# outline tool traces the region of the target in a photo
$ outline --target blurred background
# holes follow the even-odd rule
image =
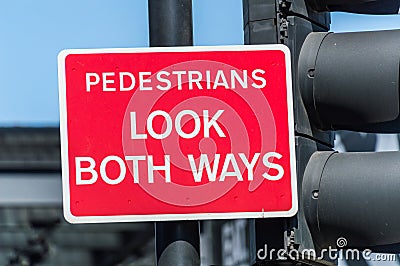
[[[154,265],[154,227],[152,223],[134,223],[71,225],[65,222],[62,215],[60,160],[57,64],[57,55],[62,49],[80,48],[148,47],[148,28],[147,1],[120,0],[116,1],[96,0],[42,1],[16,0],[0,2],[0,153],[0,265]],[[194,38],[195,45],[220,45],[243,44],[242,0],[193,0]],[[239,220],[214,223],[202,222],[202,247],[203,264],[208,266],[206,257],[218,256],[223,265],[243,265],[249,255],[243,247],[249,241],[245,231],[248,221]],[[378,151],[399,150],[399,135],[390,135],[338,132],[335,147],[340,151]],[[400,16],[373,16],[333,13],[331,30],[335,32],[395,29],[400,29]],[[398,262],[367,262],[359,265],[400,265]],[[342,265],[355,263],[341,261]]]

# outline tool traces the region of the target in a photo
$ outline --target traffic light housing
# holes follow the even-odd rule
[[[323,130],[349,130],[382,133],[397,133],[400,129],[400,108],[399,85],[400,73],[399,69],[400,55],[400,30],[389,30],[387,31],[380,31],[349,33],[312,33],[307,36],[300,53],[298,71],[301,94],[310,118],[315,126]]]
[[[257,44],[280,43],[287,45],[291,51],[295,125],[296,154],[299,200],[299,211],[295,217],[288,219],[255,220],[255,241],[256,251],[266,244],[270,248],[301,251],[313,249],[318,252],[325,248],[336,248],[337,238],[347,238],[349,248],[370,248],[375,251],[399,252],[400,227],[397,203],[400,175],[398,159],[398,153],[337,153],[332,150],[335,130],[350,130],[362,132],[389,133],[400,132],[399,60],[400,50],[400,30],[358,33],[330,33],[330,12],[339,11],[367,14],[398,14],[400,1],[382,0],[243,0],[244,34],[245,44]],[[309,256],[306,265],[319,265],[329,262],[329,257],[320,262]],[[274,264],[286,263],[270,257]],[[298,264],[303,262],[295,259]]]
[[[309,162],[304,176],[303,187],[303,204],[307,221],[316,246],[321,248],[336,247],[338,239],[344,238],[347,242],[346,248],[370,249],[376,252],[399,252],[399,246],[389,246],[400,242],[400,215],[398,203],[400,199],[400,152],[381,152],[339,153],[333,152],[315,152]]]
[[[299,56],[298,71],[299,88],[311,125],[317,129],[326,131],[343,130],[378,133],[400,133],[400,30],[348,33],[312,33],[308,35],[303,45]],[[345,248],[368,249],[377,252],[400,252],[400,215],[399,211],[400,169],[400,152],[374,153],[339,153],[332,151],[317,151],[311,157],[304,172],[302,184],[302,208],[316,249],[336,247],[338,239],[347,239]],[[398,8],[399,2],[392,3],[391,7]],[[329,3],[341,1],[325,1]],[[382,9],[387,8],[381,3]],[[354,4],[353,9],[359,8]]]

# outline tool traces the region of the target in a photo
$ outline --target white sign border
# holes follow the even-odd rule
[[[70,49],[61,51],[58,56],[59,103],[60,109],[60,126],[61,148],[62,176],[63,206],[64,216],[67,221],[71,223],[96,223],[129,222],[164,221],[185,220],[235,219],[252,218],[267,218],[290,217],[294,216],[298,210],[298,200],[295,149],[294,118],[292,88],[292,78],[290,50],[287,46],[280,44],[268,44],[266,45],[245,45],[223,46],[194,46],[172,47],[121,48],[81,49]],[[289,145],[292,194],[292,208],[287,211],[263,212],[240,212],[218,213],[200,213],[178,214],[126,215],[102,216],[75,216],[71,213],[70,204],[69,172],[68,149],[67,107],[66,102],[66,91],[65,60],[68,55],[75,54],[137,53],[172,52],[233,51],[272,51],[277,50],[281,51],[285,54],[286,76],[286,83],[287,93]]]

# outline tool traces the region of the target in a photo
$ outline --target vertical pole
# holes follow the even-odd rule
[[[193,44],[192,7],[192,0],[148,0],[149,26],[150,46],[189,46]],[[199,221],[180,221],[178,222],[155,222],[156,245],[157,265],[162,266],[196,266],[200,265],[200,254]]]
[[[171,46],[189,46],[193,45],[192,3],[192,0],[148,0],[149,26],[150,46],[158,47]]]
[[[279,43],[279,35],[278,26],[276,25],[277,19],[277,13],[276,0],[242,0],[243,7],[244,41],[245,45],[260,44],[274,44]],[[252,264],[263,263],[269,263],[277,259],[275,254],[271,253],[267,250],[285,250],[285,219],[277,218],[273,219],[257,219],[249,221],[250,227],[250,241],[252,242],[250,246],[250,256]],[[268,255],[273,254],[273,256]]]
[[[158,266],[196,266],[200,265],[200,256],[199,223],[198,221],[181,221],[177,222],[155,222],[157,263]]]
[[[330,14],[311,12],[307,7],[308,0],[242,0],[243,6],[244,34],[245,44],[285,44],[291,50],[294,110],[296,151],[296,168],[298,192],[298,202],[302,203],[302,180],[305,168],[310,157],[316,150],[329,150],[333,143],[333,138],[331,132],[324,132],[314,129],[310,123],[300,92],[297,80],[297,69],[299,52],[306,37],[312,31],[329,31]],[[282,249],[286,252],[308,250],[316,250],[304,216],[304,208],[300,203],[298,213],[292,218],[257,219],[253,222],[252,235],[254,262],[260,264],[287,265],[290,261],[282,262],[277,253],[269,251]],[[311,263],[312,259],[310,259],[310,265],[321,265]],[[297,264],[293,260],[290,264]]]

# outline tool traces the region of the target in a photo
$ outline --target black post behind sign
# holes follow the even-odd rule
[[[308,9],[305,0],[294,1],[258,0],[243,0],[244,38],[245,44],[285,44],[291,51],[294,106],[296,153],[296,159],[298,184],[299,206],[301,202],[301,186],[304,170],[311,155],[318,150],[329,150],[333,145],[333,135],[329,132],[325,132],[315,129],[310,123],[303,103],[301,99],[296,68],[301,47],[308,34],[315,31],[324,32],[329,31],[330,21],[329,13],[318,13]],[[287,257],[290,251],[300,251],[306,249],[314,249],[314,245],[308,230],[302,207],[300,205],[298,214],[292,218],[256,219],[253,230],[254,242],[253,256],[259,264],[265,263],[284,264],[294,260],[300,263],[301,259]],[[320,265],[317,261],[309,265]]]
[[[192,0],[148,0],[150,46],[154,47],[175,46],[193,46],[192,6]],[[199,221],[181,221],[177,222],[155,222],[157,265],[163,266],[176,265],[187,266],[194,265],[192,266],[200,265],[200,252],[199,225]]]

